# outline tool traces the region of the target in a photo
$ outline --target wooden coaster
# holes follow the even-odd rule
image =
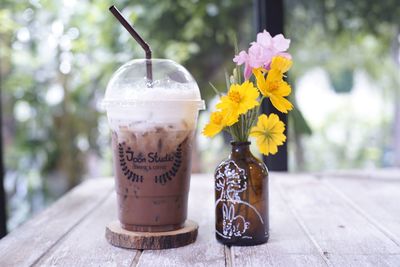
[[[196,239],[198,231],[198,223],[187,219],[183,228],[178,230],[163,232],[134,232],[123,229],[118,221],[113,221],[106,226],[106,231],[105,236],[108,242],[114,246],[133,249],[164,249],[180,247],[193,243]]]

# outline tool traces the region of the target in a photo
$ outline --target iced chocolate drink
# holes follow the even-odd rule
[[[112,142],[116,180],[116,188],[118,199],[119,218],[124,229],[135,231],[168,231],[180,228],[186,220],[187,210],[187,202],[191,164],[191,151],[193,135],[193,130],[185,129],[184,125],[175,125],[171,124],[166,126],[159,126],[143,131],[137,131],[124,127],[112,133]]]
[[[106,93],[105,104],[112,133],[112,143],[114,166],[115,186],[118,202],[118,215],[122,227],[131,231],[139,231],[152,232],[177,230],[182,227],[187,217],[187,205],[190,181],[191,161],[191,152],[198,111],[203,106],[197,85],[191,76],[184,68],[169,60],[153,60],[153,70],[154,80],[150,87],[145,82],[145,65],[143,61],[135,60],[121,67],[110,81]]]

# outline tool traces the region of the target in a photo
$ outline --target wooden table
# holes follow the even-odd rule
[[[193,244],[182,248],[158,251],[139,251],[116,248],[108,244],[104,237],[105,225],[110,221],[116,219],[116,202],[113,190],[113,179],[103,178],[88,180],[67,194],[50,207],[11,233],[0,241],[0,266],[170,266],[328,266],[400,266],[400,170],[384,170],[372,173],[368,171],[340,172],[317,174],[285,174],[271,173],[270,188],[270,239],[267,244],[253,247],[226,247],[216,242],[214,237],[213,182],[212,175],[193,175],[189,204],[189,217],[200,224],[198,240]]]

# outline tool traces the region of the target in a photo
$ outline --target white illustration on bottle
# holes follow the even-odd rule
[[[232,159],[224,162],[217,167],[215,178],[215,189],[221,192],[220,197],[216,200],[215,209],[219,203],[222,202],[222,207],[223,229],[222,233],[216,231],[218,235],[228,239],[232,239],[232,236],[250,239],[253,237],[244,235],[250,227],[250,222],[247,222],[243,216],[239,215],[235,216],[235,205],[240,204],[247,206],[253,210],[258,216],[262,224],[264,224],[263,218],[254,206],[245,201],[242,200],[239,194],[247,189],[247,178],[245,174],[245,170],[239,167]]]
[[[234,205],[229,205],[229,208],[224,202],[222,208],[223,214],[223,235],[226,236],[230,237],[235,236],[242,236],[242,234],[246,232],[250,225],[250,223],[245,221],[244,217],[240,215],[236,216],[235,217]]]

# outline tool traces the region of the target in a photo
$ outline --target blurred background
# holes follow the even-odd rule
[[[4,182],[8,219],[8,230],[12,230],[31,216],[51,203],[86,178],[112,175],[109,129],[105,115],[99,108],[109,77],[118,67],[130,59],[144,57],[143,52],[109,12],[108,7],[114,3],[150,44],[156,57],[173,59],[186,67],[198,81],[203,97],[210,107],[215,101],[209,81],[222,90],[226,87],[224,73],[233,69],[234,35],[239,38],[239,49],[246,49],[257,33],[254,25],[255,1],[249,0],[149,0],[145,1],[67,0],[52,1],[48,0],[0,0],[0,74],[4,172]],[[307,171],[316,172],[341,169],[368,169],[400,166],[400,6],[397,0],[374,1],[370,0],[284,0],[284,34],[292,41],[289,51],[294,57],[294,66],[288,75],[294,90],[292,98],[296,108],[289,116],[288,148],[289,172]],[[228,155],[229,147],[221,134],[210,141],[198,133],[194,168],[194,172],[212,172],[215,166]],[[209,113],[205,110],[199,118],[199,131],[207,121]]]

